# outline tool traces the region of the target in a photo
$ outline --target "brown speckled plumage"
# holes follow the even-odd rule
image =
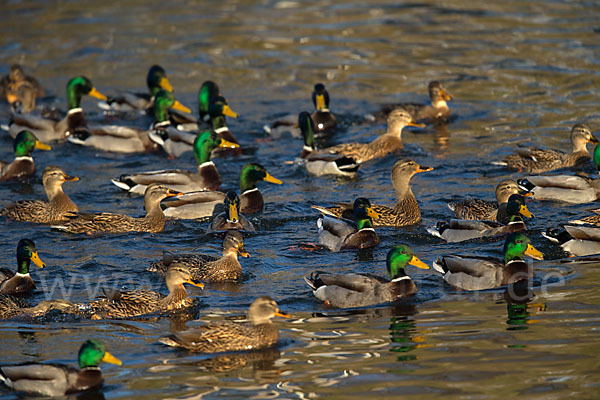
[[[495,221],[497,216],[498,209],[498,205],[507,202],[509,197],[513,194],[517,194],[520,192],[519,187],[515,181],[511,179],[506,179],[499,182],[496,188],[496,202],[482,200],[471,198],[463,200],[459,202],[452,202],[448,204],[449,208],[454,212],[455,218],[471,220],[484,220]]]
[[[398,108],[404,108],[416,121],[420,121],[428,123],[447,123],[450,116],[450,111],[447,102],[453,97],[446,90],[439,81],[431,81],[428,86],[430,100],[430,104],[409,103],[393,104],[388,104],[383,106],[379,112],[375,113],[375,117],[377,121],[384,121],[390,112]]]

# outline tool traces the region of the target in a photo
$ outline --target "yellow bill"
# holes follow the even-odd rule
[[[229,216],[228,220],[235,223],[239,221],[238,209],[236,204],[232,202],[233,203],[229,204]]]
[[[266,171],[266,175],[264,179],[263,180],[268,182],[277,184],[281,184],[284,183],[280,180],[272,176],[267,172]]]
[[[51,146],[47,145],[48,144],[43,143],[38,140],[39,141],[36,141],[34,148],[40,150],[52,150]]]
[[[104,356],[102,357],[101,361],[106,362],[112,364],[119,365],[123,365],[123,363],[117,358],[108,352],[105,352]]]
[[[31,261],[33,261],[35,265],[36,265],[41,268],[43,268],[46,266],[44,262],[39,258],[37,251],[33,251],[31,257]]]
[[[367,215],[372,218],[375,219],[381,218],[380,217],[380,216],[377,212],[376,213],[372,207],[368,207],[367,210]]]
[[[534,218],[534,216],[528,209],[525,204],[522,204],[520,207],[520,214],[528,218]]]
[[[191,114],[191,110],[187,107],[185,106],[177,100],[176,99],[172,107],[172,108],[182,112],[189,113]]]
[[[320,111],[326,108],[325,99],[325,98],[323,94],[319,94],[317,95],[316,96],[316,108],[319,112]]]
[[[223,115],[229,116],[229,117],[233,118],[237,118],[237,113],[235,113],[226,103],[223,107],[223,112],[222,110]]]
[[[159,82],[159,86],[163,89],[169,91],[169,92],[173,92],[173,89],[171,85],[166,77],[162,77]]]
[[[422,269],[430,269],[430,267],[414,255],[413,255],[411,259],[408,264],[416,267]]]
[[[238,148],[240,147],[239,144],[234,143],[223,139],[221,139],[221,141],[219,145],[219,147],[226,148]]]
[[[97,98],[101,100],[107,100],[107,97],[101,93],[99,92],[93,87],[89,93],[88,94],[93,97]]]
[[[525,250],[524,254],[529,256],[537,260],[543,260],[543,253],[542,253],[530,244],[528,244],[527,247],[526,252]]]

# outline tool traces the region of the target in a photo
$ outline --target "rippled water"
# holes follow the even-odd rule
[[[240,286],[191,290],[203,299],[202,319],[222,319],[222,313],[240,315],[257,295],[270,294],[294,318],[276,322],[281,328],[281,347],[262,352],[214,357],[174,351],[156,343],[160,335],[183,328],[183,322],[164,318],[141,318],[124,321],[20,321],[0,323],[0,351],[2,363],[44,360],[74,364],[78,347],[87,338],[100,338],[125,366],[103,365],[106,383],[101,393],[83,398],[335,398],[364,396],[430,398],[450,395],[454,398],[594,398],[598,394],[599,265],[558,266],[537,262],[535,296],[526,304],[508,303],[503,292],[456,293],[431,271],[409,271],[420,290],[416,297],[398,306],[345,311],[331,310],[316,301],[301,278],[315,269],[385,273],[384,258],[391,245],[408,242],[428,264],[437,256],[454,252],[501,255],[501,241],[443,244],[426,234],[425,227],[450,216],[445,202],[468,194],[491,199],[498,180],[517,176],[488,163],[509,153],[519,143],[567,149],[569,128],[576,122],[587,122],[595,131],[599,125],[600,7],[593,1],[432,2],[251,1],[139,1],[87,2],[12,1],[3,3],[0,18],[0,73],[6,73],[11,62],[22,62],[55,96],[64,109],[64,85],[71,76],[85,73],[103,94],[122,89],[143,89],[146,69],[155,62],[165,67],[179,99],[195,108],[197,89],[205,79],[214,79],[240,117],[229,125],[243,145],[257,150],[238,158],[215,161],[227,186],[236,187],[240,166],[256,159],[285,185],[260,184],[267,206],[257,221],[258,232],[244,240],[252,258],[241,260],[246,274]],[[404,155],[436,169],[413,178],[413,189],[422,207],[423,224],[409,229],[379,229],[382,245],[369,251],[332,253],[297,249],[299,244],[317,241],[316,214],[309,206],[368,195],[373,203],[394,203],[389,174],[395,156],[364,165],[355,181],[307,177],[304,171],[283,162],[297,157],[303,144],[299,140],[264,141],[262,125],[283,115],[312,107],[309,97],[314,82],[325,82],[342,127],[330,143],[371,140],[386,127],[362,123],[364,113],[376,111],[379,103],[394,101],[425,101],[427,82],[440,79],[456,99],[450,104],[457,117],[445,130],[406,131]],[[171,221],[164,233],[86,237],[51,232],[47,227],[1,221],[0,265],[12,267],[17,240],[32,237],[48,267],[32,273],[42,289],[31,301],[65,296],[74,301],[87,301],[104,282],[131,288],[141,284],[159,288],[156,277],[143,269],[165,249],[220,253],[220,239],[203,235],[207,222]],[[142,198],[126,195],[108,181],[123,172],[170,167],[193,168],[192,154],[170,161],[163,154],[116,155],[67,144],[34,155],[39,169],[36,180],[0,185],[0,200],[43,198],[39,170],[54,163],[82,180],[64,188],[83,211],[106,210],[142,215]],[[538,234],[549,225],[583,215],[590,205],[569,206],[537,202],[530,205],[537,218],[529,223],[531,240],[550,260],[566,256]],[[92,100],[82,102],[90,120],[104,120]],[[11,158],[11,139],[1,136],[0,159]],[[0,399],[15,397],[0,388]]]

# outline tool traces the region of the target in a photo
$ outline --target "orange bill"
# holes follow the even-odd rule
[[[527,248],[524,254],[529,256],[537,260],[543,260],[543,253],[542,253],[530,244],[529,245],[528,243]]]
[[[267,172],[265,177],[263,180],[268,182],[277,184],[281,184],[284,183],[280,180],[272,176]]]
[[[421,269],[430,269],[430,267],[414,255],[413,255],[410,261],[409,260],[409,265],[411,265]]]
[[[88,94],[93,97],[97,98],[101,100],[107,100],[107,97],[101,93],[97,91],[93,86],[92,88]]]
[[[37,251],[33,251],[31,257],[31,261],[33,261],[35,265],[36,265],[41,268],[43,268],[46,266],[44,262],[39,258]]]

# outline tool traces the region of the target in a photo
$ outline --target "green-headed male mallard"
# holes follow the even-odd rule
[[[301,112],[298,117],[298,125],[302,132],[304,140],[304,146],[300,157],[305,160],[305,166],[309,174],[314,176],[331,175],[337,175],[351,177],[356,177],[359,166],[355,159],[339,154],[328,152],[321,152],[317,150],[314,141],[315,126],[309,112]]]
[[[533,214],[527,209],[524,198],[518,194],[513,194],[509,198],[503,211],[498,213],[498,222],[458,219],[453,219],[448,222],[438,222],[436,226],[426,229],[429,233],[442,239],[447,242],[458,242],[478,238],[496,236],[521,231],[527,229],[521,217],[534,218]]]
[[[81,213],[70,216],[68,221],[60,225],[53,225],[51,228],[70,233],[86,233],[90,234],[95,232],[112,233],[137,232],[148,232],[155,233],[164,231],[166,220],[159,202],[167,197],[176,196],[183,194],[172,190],[161,184],[152,184],[147,187],[144,197],[144,207],[146,211],[146,215],[141,218],[137,218],[121,214],[111,213]]]
[[[454,287],[465,290],[480,290],[489,289],[528,280],[532,277],[532,270],[523,257],[528,256],[538,260],[543,260],[543,254],[533,247],[529,238],[524,233],[516,232],[510,234],[507,238],[504,245],[504,259],[499,259],[488,257],[451,255],[439,257],[433,264],[433,268],[442,274],[445,281]]]
[[[267,296],[261,296],[251,304],[247,316],[249,323],[240,323],[232,322],[208,323],[198,328],[191,329],[159,338],[159,342],[172,347],[181,347],[191,351],[207,353],[253,350],[270,347],[277,344],[279,336],[279,329],[272,323],[271,319],[276,316],[289,318],[289,315],[282,313],[274,300]]]
[[[45,96],[45,90],[36,78],[25,74],[23,67],[19,64],[12,64],[9,73],[0,79],[0,99],[5,100],[11,104],[17,101],[22,101],[22,99],[16,98],[11,98],[11,96],[19,93],[21,86],[27,86],[33,89],[33,102],[36,98]]]
[[[78,132],[88,130],[87,124],[81,106],[81,99],[83,95],[89,95],[106,101],[106,97],[95,89],[91,81],[87,78],[83,76],[78,76],[70,79],[66,86],[66,93],[68,109],[67,116],[59,121],[36,116],[30,114],[22,115],[13,115],[9,130],[10,135],[14,137],[22,130],[26,129],[32,131],[38,138],[44,142],[49,142],[55,140],[61,140]]]
[[[239,211],[241,202],[238,195],[235,191],[228,191],[224,201],[225,211],[215,216],[207,229],[207,233],[213,233],[218,231],[231,230],[243,230],[254,233],[255,229],[252,223],[244,216]]]
[[[67,216],[79,210],[74,202],[65,194],[62,188],[62,184],[67,181],[71,182],[79,180],[79,177],[72,177],[68,175],[60,168],[56,166],[48,166],[44,171],[42,178],[43,185],[49,202],[38,200],[23,200],[6,206],[0,211],[0,215],[17,221],[43,223],[55,223],[67,220]]]
[[[424,125],[415,123],[411,115],[403,109],[399,108],[391,112],[388,118],[388,128],[386,133],[378,137],[370,143],[347,143],[341,144],[321,150],[322,153],[331,153],[343,155],[351,158],[360,164],[376,158],[380,158],[404,148],[401,137],[402,131],[406,126],[424,127]]]
[[[406,273],[405,269],[408,264],[423,269],[429,269],[428,265],[424,263],[415,256],[413,251],[408,245],[402,244],[393,247],[388,253],[386,263],[389,279],[369,274],[336,274],[319,271],[314,272],[304,278],[307,284],[311,287],[316,298],[331,306],[340,308],[359,307],[396,301],[414,294],[418,291],[413,281]]]
[[[450,111],[447,102],[451,100],[452,96],[443,86],[439,81],[431,81],[428,85],[428,90],[431,104],[407,103],[384,105],[380,111],[375,116],[377,120],[384,121],[391,112],[398,108],[403,108],[412,116],[414,120],[429,123],[447,123],[450,115]]]
[[[148,93],[124,91],[117,96],[108,97],[107,102],[100,102],[99,105],[102,108],[115,111],[127,112],[132,111],[140,111],[152,109],[155,95],[162,89],[173,93],[173,89],[167,78],[166,70],[158,65],[152,65],[148,71],[146,81],[148,89]]]
[[[18,294],[30,292],[34,290],[36,286],[29,272],[30,261],[33,261],[39,268],[45,268],[45,263],[39,257],[34,242],[29,239],[21,239],[18,244],[17,249],[17,272],[4,268],[0,268],[0,292],[7,294]]]
[[[176,265],[183,266],[189,269],[192,279],[197,281],[214,282],[230,282],[239,280],[242,272],[242,267],[238,260],[238,255],[246,258],[251,256],[244,248],[243,237],[241,233],[236,231],[228,231],[223,241],[223,256],[221,257],[203,254],[183,254],[173,255],[167,252],[163,253],[163,259],[159,261],[151,263],[147,270],[152,272],[156,272],[163,276],[171,265]]]
[[[363,249],[373,247],[378,244],[380,240],[373,228],[373,220],[380,217],[373,209],[368,199],[364,198],[357,198],[354,203],[353,208],[353,216],[354,226],[343,220],[333,218],[327,215],[318,219],[317,224],[319,231],[319,244],[337,252],[343,249]]]
[[[378,227],[385,226],[398,227],[417,224],[421,221],[421,214],[419,206],[410,187],[410,180],[416,173],[430,171],[434,169],[430,167],[423,167],[411,160],[407,159],[396,161],[392,169],[391,176],[391,180],[396,192],[396,197],[397,201],[395,206],[391,207],[373,204],[373,209],[380,217],[373,221],[373,226]],[[325,215],[330,215],[337,218],[341,218],[352,219],[353,203],[337,203],[335,207],[327,207],[312,206]]]
[[[222,205],[227,194],[216,191],[199,191],[187,193],[175,199],[167,201],[162,205],[166,206],[164,212],[166,216],[171,217],[185,219],[191,219],[202,218],[212,216],[216,207]],[[282,181],[270,175],[263,166],[257,163],[247,163],[242,168],[240,175],[240,205],[239,212],[247,214],[254,214],[262,211],[264,203],[262,195],[256,186],[257,182],[264,181],[277,184],[282,184]]]
[[[211,152],[218,147],[237,146],[222,139],[213,131],[207,130],[197,135],[194,141],[193,149],[197,164],[197,171],[193,172],[182,170],[162,170],[138,173],[124,174],[117,178],[111,180],[113,184],[132,193],[144,194],[147,185],[154,183],[160,183],[165,185],[171,189],[181,192],[187,192],[203,190],[215,190],[219,188],[221,184],[221,177],[213,161],[211,161]]]
[[[503,161],[492,163],[498,165],[505,166],[510,169],[520,171],[526,171],[530,173],[539,173],[556,169],[569,167],[580,168],[584,166],[591,157],[587,149],[587,143],[598,143],[598,139],[593,136],[589,127],[584,124],[575,124],[571,131],[570,138],[572,145],[572,153],[567,153],[557,150],[553,150],[534,148],[520,149],[515,153],[505,157]]]
[[[537,176],[528,176],[522,179],[517,180],[519,186],[532,192],[533,199],[540,200],[561,201],[574,204],[581,204],[596,201],[600,196],[600,179],[593,179],[589,177],[568,175],[539,175]],[[593,160],[597,169],[600,170],[600,144],[597,144],[593,153]]]
[[[105,297],[99,299],[92,302],[87,305],[92,313],[92,319],[115,318],[125,318],[157,312],[164,312],[186,308],[193,306],[194,302],[193,298],[189,297],[188,293],[183,284],[186,283],[202,288],[205,286],[201,283],[197,283],[191,280],[190,273],[187,267],[173,263],[166,272],[165,279],[169,294],[165,296],[157,292],[145,290],[115,291],[105,291]]]
[[[530,191],[525,191],[512,179],[506,179],[499,182],[496,188],[496,202],[483,200],[474,198],[470,198],[457,202],[452,202],[448,203],[448,207],[453,211],[456,218],[467,220],[484,220],[493,221],[497,220],[498,208],[502,205],[507,203],[509,197],[514,194],[520,194],[526,196],[531,195]]]
[[[101,387],[104,381],[101,370],[98,366],[100,362],[105,362],[118,365],[122,365],[121,361],[105,350],[105,346],[97,340],[87,340],[81,347],[78,354],[79,370],[75,368],[61,364],[26,363],[15,365],[0,366],[0,381],[13,390],[24,393],[45,396],[63,396]]]
[[[186,111],[190,110],[176,100],[173,93],[167,90],[161,89],[156,94],[154,98],[154,107],[155,121],[151,126],[149,130],[118,125],[101,125],[91,126],[86,129],[81,129],[74,132],[67,138],[69,142],[106,151],[125,153],[145,152],[158,150],[158,146],[150,139],[150,135],[157,131],[161,131],[170,127],[169,116],[168,109],[177,108]]]
[[[600,227],[564,225],[563,227],[549,228],[546,231],[542,232],[542,236],[559,245],[567,252],[575,256],[585,256],[589,255],[600,254]]]
[[[35,134],[29,131],[25,130],[19,133],[15,138],[13,144],[15,158],[11,163],[0,161],[0,182],[14,179],[18,179],[30,176],[35,173],[35,165],[32,156],[33,149],[46,150],[51,150],[50,146],[39,141]]]
[[[225,115],[237,119],[237,114],[229,106],[227,102],[220,92],[218,85],[212,81],[205,81],[201,86],[198,92],[198,106],[199,120],[192,116],[172,113],[171,120],[178,130],[188,132],[196,132],[203,129],[210,128],[217,130],[225,126],[226,128]],[[210,108],[217,102],[221,103],[219,106]],[[224,139],[228,140],[225,136]]]

